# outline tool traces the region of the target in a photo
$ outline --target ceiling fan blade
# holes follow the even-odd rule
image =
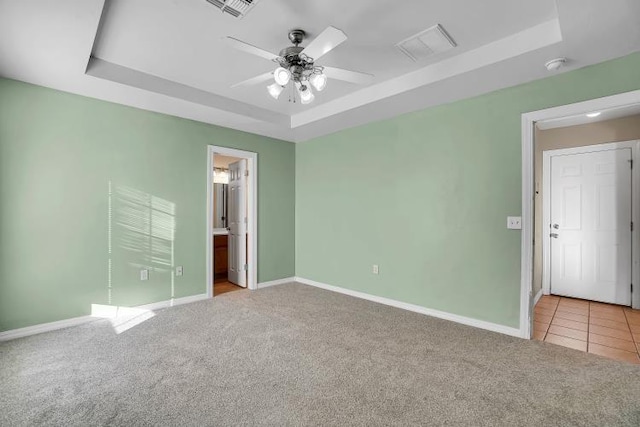
[[[345,41],[347,38],[346,34],[342,31],[334,27],[329,26],[305,47],[301,53],[306,55],[316,60],[336,47]]]
[[[264,58],[268,60],[273,60],[278,58],[278,56],[270,52],[229,36],[223,38],[230,46],[238,50]]]
[[[375,76],[370,74],[360,72],[352,71],[340,68],[324,66],[323,70],[327,77],[335,79],[349,82],[359,84],[367,84],[372,82]]]
[[[236,83],[231,86],[231,88],[233,88],[241,86],[248,86],[261,83],[267,81],[271,79],[273,79],[273,72],[269,72],[262,74],[243,81]]]

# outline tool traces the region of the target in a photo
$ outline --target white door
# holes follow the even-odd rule
[[[550,206],[551,212],[549,228],[550,236],[550,287],[553,294],[623,305],[631,305],[631,219],[631,148],[622,148],[603,151],[551,156]]]
[[[247,236],[247,206],[246,208],[247,180],[246,174],[247,170],[247,161],[244,159],[229,165],[228,209],[228,226],[229,230],[228,243],[228,280],[231,282],[243,287],[247,286],[246,256]]]

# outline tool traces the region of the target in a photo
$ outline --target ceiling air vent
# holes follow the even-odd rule
[[[397,48],[415,62],[423,60],[429,57],[449,50],[457,46],[453,40],[446,32],[442,26],[438,24],[406,39],[396,44]]]
[[[205,0],[209,3],[220,9],[223,12],[225,12],[235,17],[241,18],[245,16],[256,4],[260,0]]]

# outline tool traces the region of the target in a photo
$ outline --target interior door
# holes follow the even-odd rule
[[[631,148],[623,148],[603,151],[551,156],[551,206],[550,243],[551,293],[566,296],[623,305],[631,305],[631,219]]]
[[[246,158],[229,165],[228,209],[228,226],[229,230],[228,243],[228,280],[233,283],[243,287],[247,287],[247,274],[246,267],[247,259],[246,255],[247,237],[247,204],[246,199],[247,179],[246,175],[247,169],[247,163]]]

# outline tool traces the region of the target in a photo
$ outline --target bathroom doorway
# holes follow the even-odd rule
[[[256,207],[257,195],[257,154],[223,147],[209,146],[208,170],[207,235],[207,294],[212,297],[244,289],[256,289],[257,232],[257,211]]]

